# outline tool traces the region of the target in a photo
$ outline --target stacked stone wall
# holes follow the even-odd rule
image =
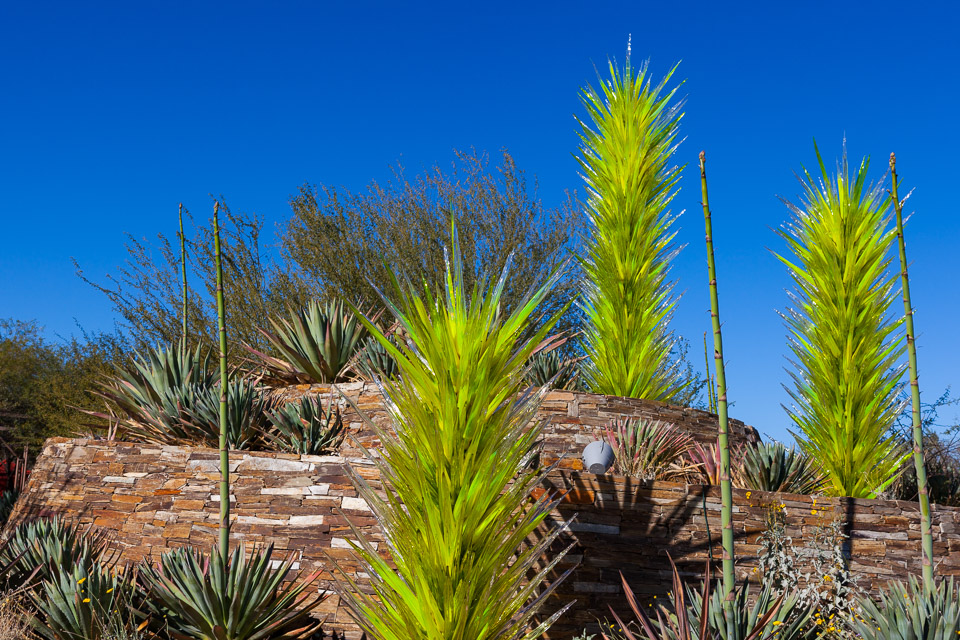
[[[539,490],[564,495],[545,526],[557,525],[576,515],[553,551],[574,542],[573,549],[556,570],[575,569],[544,606],[548,613],[573,600],[577,602],[556,622],[549,638],[571,638],[609,613],[609,604],[625,613],[620,580],[621,570],[643,599],[667,592],[670,576],[666,553],[673,557],[685,577],[699,576],[708,555],[720,558],[719,493],[715,487],[658,482],[650,483],[613,475],[598,476],[572,468],[556,468]],[[83,440],[52,439],[47,442],[8,527],[32,517],[58,514],[106,530],[122,561],[156,560],[166,548],[182,545],[208,547],[216,541],[218,518],[218,453],[214,450]],[[271,543],[282,553],[293,553],[300,570],[321,570],[320,590],[332,589],[331,559],[335,559],[363,588],[367,578],[349,546],[351,522],[384,553],[382,530],[344,472],[347,463],[377,488],[377,470],[364,459],[348,456],[301,456],[275,453],[231,452],[232,539],[238,543]],[[851,558],[851,567],[864,589],[874,589],[890,579],[920,572],[919,510],[915,503],[870,500],[830,499],[735,490],[734,524],[740,577],[754,580],[758,542],[772,507],[783,511],[788,533],[801,553],[813,553],[816,530],[838,519],[846,536],[843,549]],[[960,509],[936,508],[933,513],[935,551],[941,575],[960,575]],[[361,635],[336,595],[331,595],[319,609],[327,616],[326,629],[356,640]]]

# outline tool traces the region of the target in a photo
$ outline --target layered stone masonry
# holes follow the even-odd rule
[[[581,470],[580,456],[583,448],[617,418],[636,418],[673,423],[703,445],[717,441],[717,415],[701,410],[671,405],[654,401],[565,391],[554,391],[547,394],[538,411],[537,418],[543,422],[543,460],[551,461],[562,458],[561,467]],[[374,432],[361,417],[358,409],[377,424],[389,428],[389,418],[379,390],[374,383],[358,382],[338,385],[335,390],[329,385],[297,385],[278,390],[275,395],[284,402],[298,400],[305,395],[317,395],[334,399],[340,406],[344,419],[356,441],[368,448],[376,448],[378,444]],[[757,442],[760,438],[754,428],[734,419],[729,419],[732,444]],[[359,456],[363,453],[348,440],[342,452],[348,456]]]
[[[720,558],[719,493],[717,488],[638,480],[557,467],[539,490],[564,495],[545,526],[554,526],[576,516],[551,551],[575,545],[554,574],[575,568],[542,609],[549,614],[573,599],[577,603],[555,623],[549,638],[571,638],[609,614],[608,604],[627,614],[619,580],[621,570],[643,600],[668,591],[670,576],[666,553],[673,557],[684,576],[697,577],[710,553]],[[219,458],[216,450],[83,440],[52,439],[48,441],[7,527],[32,517],[57,514],[106,530],[121,561],[157,560],[165,548],[183,545],[208,547],[217,541]],[[297,569],[321,571],[319,590],[331,591],[333,559],[364,588],[368,579],[349,545],[352,523],[384,554],[383,536],[374,517],[345,474],[346,463],[377,488],[377,470],[365,459],[347,456],[305,456],[260,452],[231,452],[232,539],[237,542],[272,543],[281,554],[294,554]],[[788,533],[801,554],[814,554],[813,539],[817,530],[837,517],[849,538],[844,544],[858,582],[867,590],[920,570],[919,513],[917,503],[823,498],[735,490],[734,527],[737,540],[738,573],[744,579],[755,579],[757,545],[771,507],[784,511]],[[960,509],[934,508],[932,516],[939,575],[960,575]],[[357,640],[360,632],[335,594],[319,607],[328,618],[324,629]]]

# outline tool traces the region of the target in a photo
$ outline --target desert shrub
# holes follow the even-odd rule
[[[880,593],[879,602],[867,597],[860,598],[858,612],[847,619],[850,629],[862,640],[953,640],[960,634],[960,594],[952,577],[941,581],[932,592],[928,592],[912,575],[907,582],[893,581]]]

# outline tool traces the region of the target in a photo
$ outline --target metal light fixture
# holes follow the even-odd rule
[[[588,443],[583,452],[582,457],[585,468],[595,474],[604,474],[611,468],[614,462],[614,452],[611,446],[607,442],[599,440]]]

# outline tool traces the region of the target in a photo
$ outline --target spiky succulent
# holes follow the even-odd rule
[[[142,580],[149,593],[149,606],[155,623],[163,620],[171,635],[177,638],[197,640],[294,640],[310,637],[322,624],[308,616],[324,599],[312,595],[309,588],[320,574],[316,573],[303,579],[285,580],[293,565],[293,557],[279,561],[273,560],[273,550],[271,546],[253,548],[248,558],[242,546],[235,547],[225,566],[221,553],[216,548],[208,555],[196,549],[183,547],[164,553],[158,566],[144,566],[141,571]]]
[[[578,359],[563,358],[559,352],[555,350],[548,353],[538,353],[530,361],[526,377],[531,385],[540,387],[549,386],[554,389],[579,390],[580,386],[579,381]]]
[[[647,480],[672,480],[685,476],[690,470],[683,462],[683,457],[691,449],[694,440],[673,424],[642,419],[618,418],[606,430],[606,438],[615,454],[615,468],[617,473]]]
[[[42,518],[22,523],[16,526],[0,550],[0,566],[12,566],[4,577],[7,589],[16,589],[30,582],[53,579],[64,567],[90,567],[103,558],[107,548],[104,533],[100,531],[82,529],[79,523],[68,523],[58,516],[51,518]]]
[[[325,303],[313,299],[305,308],[290,311],[287,318],[271,321],[273,331],[259,330],[278,353],[280,357],[274,357],[247,346],[249,351],[260,358],[271,376],[290,383],[329,383],[342,382],[349,371],[348,367],[364,344],[370,334],[354,312],[340,300],[336,299]]]
[[[335,451],[342,441],[345,434],[343,420],[339,408],[331,401],[324,408],[322,399],[318,396],[303,396],[298,402],[290,403],[268,413],[268,417],[275,430],[268,437],[272,448],[307,455],[317,455]]]
[[[622,74],[611,62],[609,80],[599,82],[599,90],[585,89],[580,98],[589,115],[588,122],[581,121],[581,166],[589,195],[587,209],[590,225],[585,254],[581,260],[585,282],[582,306],[585,318],[584,347],[590,357],[583,365],[584,386],[591,392],[670,402],[684,389],[677,362],[669,359],[674,340],[668,326],[676,302],[671,296],[672,284],[667,280],[670,262],[677,250],[671,246],[675,233],[668,207],[675,194],[681,171],[670,163],[682,115],[679,104],[670,105],[676,90],[664,91],[672,71],[657,85],[652,87],[645,64],[636,70],[628,63]]]
[[[907,583],[893,581],[880,593],[879,602],[867,597],[860,600],[860,616],[852,616],[847,622],[855,634],[864,640],[952,640],[960,636],[960,591],[952,577],[943,580],[929,593],[915,577],[911,576]]]
[[[878,185],[867,186],[868,159],[863,160],[854,178],[850,176],[845,150],[837,175],[829,174],[817,149],[820,175],[815,177],[805,170],[802,181],[805,195],[801,204],[786,203],[793,214],[793,220],[781,231],[791,255],[778,257],[788,268],[797,290],[791,297],[794,307],[784,315],[791,335],[790,347],[795,358],[794,389],[787,389],[796,406],[786,410],[800,430],[799,445],[821,465],[827,479],[826,490],[829,494],[856,497],[875,497],[895,479],[905,457],[890,431],[901,408],[896,395],[903,368],[897,364],[904,350],[903,339],[895,334],[900,322],[890,319],[896,284],[887,267],[894,232],[888,228],[889,200]]]
[[[799,494],[812,494],[822,489],[824,481],[823,474],[816,462],[803,452],[793,447],[788,448],[780,442],[770,442],[742,448],[738,456],[738,464],[734,465],[733,472],[735,485],[744,489]]]
[[[144,594],[137,588],[135,579],[123,573],[108,570],[97,562],[90,565],[63,566],[30,595],[37,613],[30,621],[36,635],[46,640],[116,640],[120,638],[136,638],[147,624],[147,614],[142,611]]]
[[[396,361],[382,344],[373,337],[368,337],[357,354],[356,363],[352,366],[359,376],[366,378],[374,376],[381,378],[395,378],[399,372]],[[396,338],[391,335],[391,341],[396,345]]]

